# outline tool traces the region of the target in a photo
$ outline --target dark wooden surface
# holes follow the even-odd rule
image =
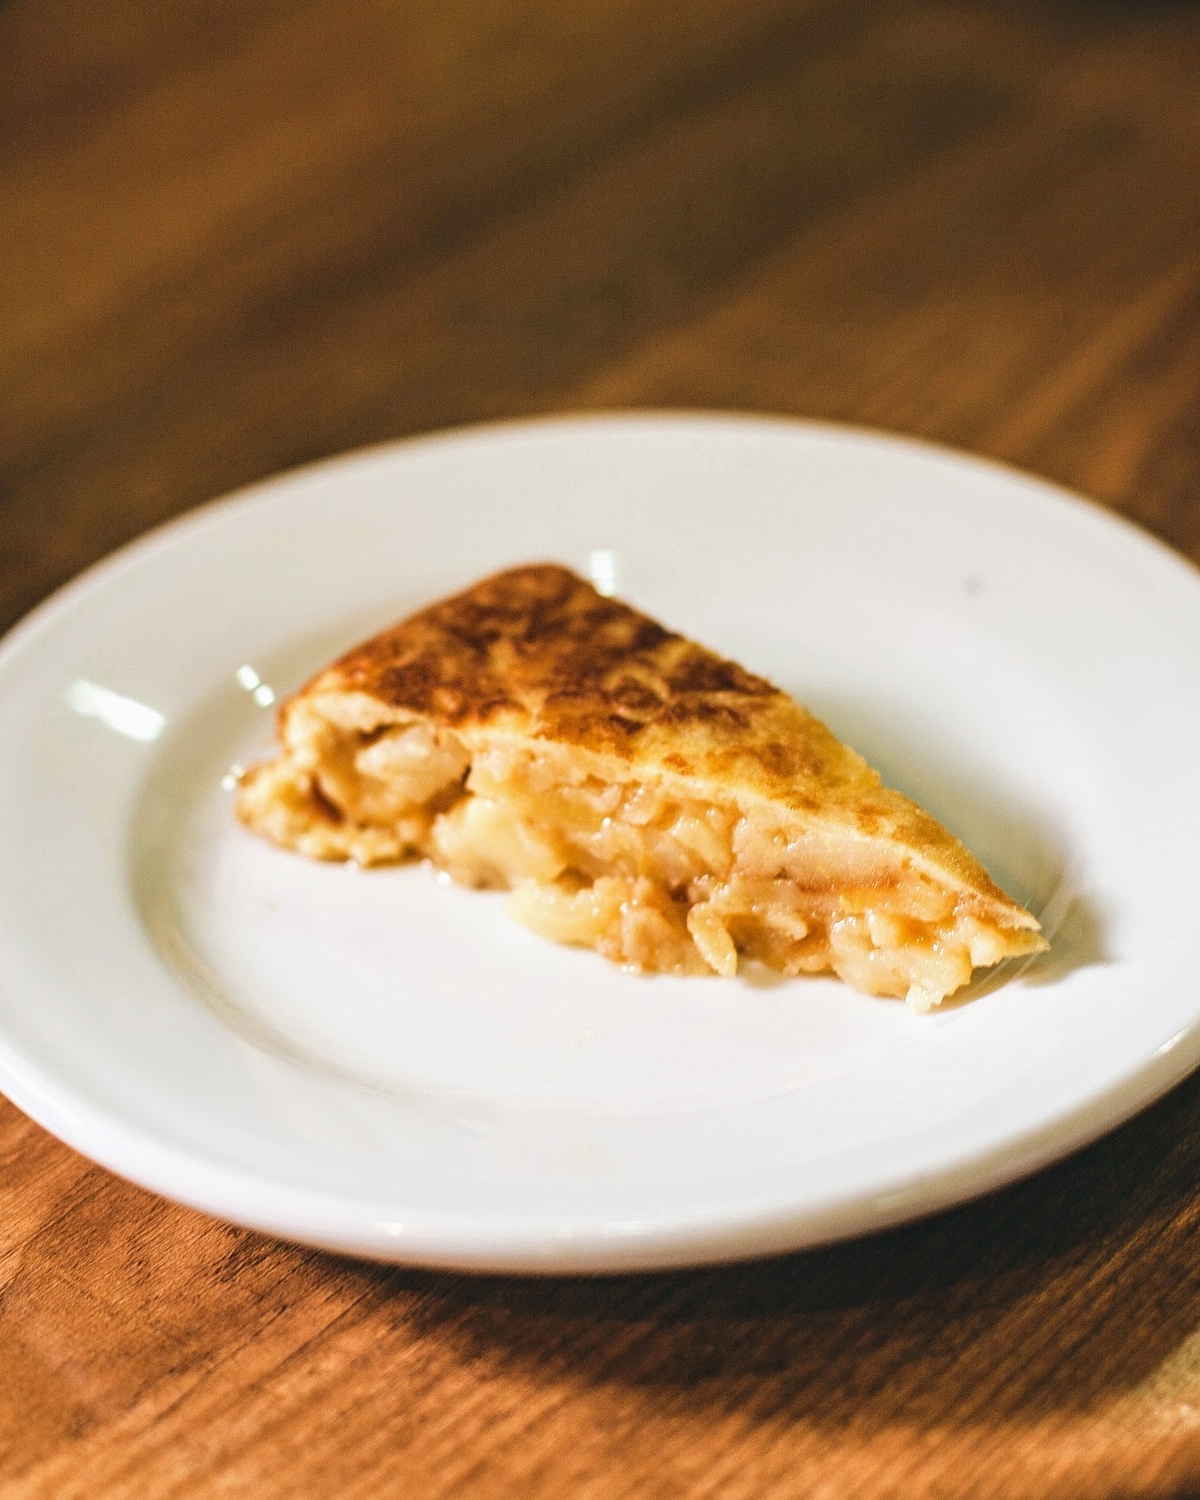
[[[108,549],[199,500],[279,468],[361,443],[481,418],[617,405],[746,408],[843,419],[911,432],[1005,458],[1095,495],[1200,558],[1200,7],[1161,0],[474,0],[10,0],[0,6],[0,626]],[[93,1168],[0,1102],[0,1493],[6,1496],[380,1495],[433,1496],[1154,1496],[1200,1494],[1200,1085],[1191,1082],[1111,1138],[1030,1182],[929,1223],[827,1251],[715,1271],[609,1281],[537,1282],[380,1270],[289,1247],[170,1206]]]

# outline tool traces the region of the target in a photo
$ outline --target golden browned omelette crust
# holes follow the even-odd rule
[[[593,927],[561,922],[525,899],[521,916],[537,928],[593,945],[639,967],[732,971],[734,947],[790,971],[831,966],[862,987],[931,1004],[969,977],[971,966],[1043,947],[1035,919],[1004,894],[967,850],[920,807],[886,787],[863,759],[773,685],[597,591],[564,567],[544,563],[510,569],[423,610],[349,652],[284,704],[279,715],[283,755],[250,773],[239,793],[239,813],[250,826],[304,852],[372,861],[425,853],[472,883],[554,887],[560,913],[586,889]],[[929,984],[874,951],[912,942],[937,945],[937,927],[952,921],[970,959]],[[595,936],[639,899],[682,934],[687,954],[665,942],[630,955],[637,942]],[[875,964],[838,963],[837,922],[859,921],[855,939]],[[790,901],[790,948],[765,910]],[[867,908],[890,902],[889,920],[867,939]],[[481,838],[511,852],[479,856]],[[584,787],[567,806],[565,787]],[[640,898],[629,881],[648,880]],[[624,841],[612,843],[615,816]],[[599,882],[625,880],[611,892]]]

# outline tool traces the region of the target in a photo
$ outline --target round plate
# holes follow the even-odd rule
[[[77,580],[12,633],[0,655],[0,1083],[21,1108],[80,1151],[140,1184],[220,1216],[302,1241],[380,1258],[471,1268],[614,1271],[777,1251],[876,1228],[982,1193],[1077,1146],[1146,1104],[1200,1060],[1200,1001],[1190,952],[1200,820],[1200,586],[1189,565],[1129,526],[1040,482],[973,459],[862,432],[773,421],[668,416],[568,420],[477,430],[374,450],[271,481],[157,532]],[[636,978],[584,951],[543,942],[504,918],[502,898],[444,887],[423,867],[370,872],[306,862],[244,833],[230,811],[230,770],[270,747],[274,701],[359,637],[492,570],[526,559],[557,559],[789,690],[947,824],[1048,927],[1053,951],[1022,971],[986,978],[964,1000],[925,1017],[826,980]]]

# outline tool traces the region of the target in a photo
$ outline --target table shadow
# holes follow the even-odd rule
[[[992,1422],[1094,1410],[1147,1379],[1200,1325],[1200,1277],[1194,1185],[1200,1176],[1200,1080],[1193,1079],[1101,1142],[1019,1184],[937,1217],[843,1244],[756,1262],[680,1272],[570,1278],[466,1276],[378,1268],[411,1327],[459,1345],[464,1358],[520,1367],[522,1375],[655,1392],[688,1408],[824,1424],[967,1424],[976,1416]]]

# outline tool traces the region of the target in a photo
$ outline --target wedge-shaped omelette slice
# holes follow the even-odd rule
[[[1036,919],[999,889],[965,848],[920,807],[885,786],[863,759],[778,688],[611,598],[560,566],[515,567],[433,605],[349,652],[280,707],[280,754],[246,773],[238,789],[237,810],[248,827],[310,857],[374,864],[424,855],[462,884],[509,888],[512,915],[543,936],[590,947],[636,970],[732,976],[742,954],[785,974],[829,971],[870,994],[900,996],[924,1011],[968,982],[974,968],[1045,948]]]

